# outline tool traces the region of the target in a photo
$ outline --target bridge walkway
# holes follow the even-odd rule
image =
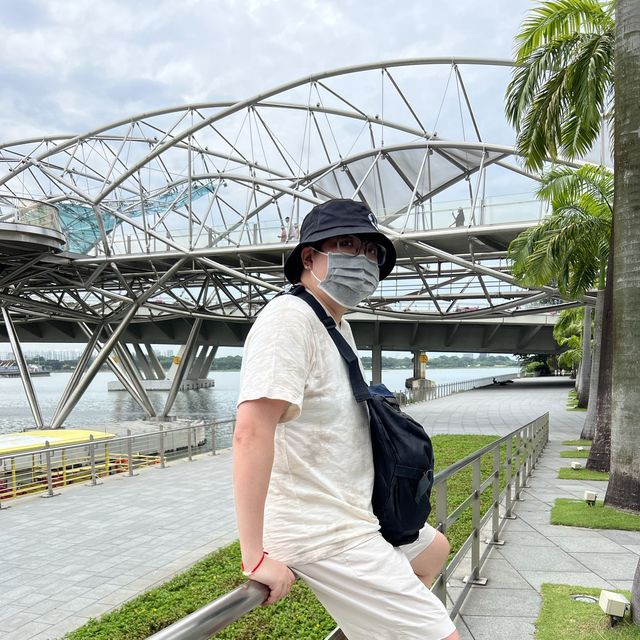
[[[0,640],[40,640],[56,638],[162,582],[236,537],[231,486],[231,456],[228,450],[215,457],[204,455],[191,462],[174,462],[165,469],[147,469],[134,478],[112,477],[98,487],[71,486],[52,499],[34,497],[14,502],[12,507],[0,513],[3,602],[0,612]],[[550,526],[547,512],[556,496],[581,496],[585,486],[603,492],[602,484],[555,480],[562,440],[577,437],[584,414],[565,410],[568,381],[560,379],[534,380],[517,381],[512,386],[484,388],[410,407],[411,412],[425,422],[431,433],[484,433],[503,435],[549,408],[551,415],[551,441],[535,473],[532,485],[516,508],[519,518],[506,524],[504,539],[514,543],[495,550],[484,569],[489,585],[472,590],[457,621],[464,640],[490,640],[533,638],[533,623],[539,610],[539,587],[543,580],[576,584],[628,588],[640,551],[640,533],[602,532]],[[451,590],[460,587],[453,576]]]

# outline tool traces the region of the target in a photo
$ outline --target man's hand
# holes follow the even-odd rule
[[[266,557],[256,572],[251,575],[250,579],[266,585],[270,590],[269,598],[265,601],[264,605],[272,604],[284,598],[289,592],[296,578],[292,571],[283,563],[279,561]]]

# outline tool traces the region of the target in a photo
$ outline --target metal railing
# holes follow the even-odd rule
[[[147,467],[163,467],[170,461],[182,458],[192,459],[194,455],[202,453],[216,454],[218,449],[230,447],[234,418],[230,418],[211,422],[165,429],[161,426],[155,431],[132,435],[129,429],[126,436],[95,440],[92,435],[88,442],[70,445],[52,446],[47,441],[43,449],[0,456],[0,508],[3,501],[40,493],[50,497],[56,495],[55,490],[68,485],[83,482],[96,486],[101,478],[117,474],[134,475],[139,469]]]
[[[413,389],[408,389],[404,391],[394,392],[395,397],[401,406],[418,402],[422,402],[436,399],[462,392],[494,384],[494,380],[500,383],[515,378],[519,377],[519,373],[511,373],[475,379],[438,384],[428,387]]]
[[[514,518],[512,511],[514,503],[521,500],[521,494],[549,438],[549,414],[547,413],[450,466],[436,475],[434,482],[436,528],[445,535],[467,509],[472,509],[472,531],[441,573],[435,579],[432,590],[444,604],[447,600],[447,580],[470,553],[471,568],[460,593],[453,599],[450,614],[453,619],[459,612],[472,585],[483,585],[487,583],[480,573],[492,546],[504,544],[499,536],[507,520]],[[268,588],[256,582],[248,581],[239,587],[150,637],[150,640],[206,640],[262,603],[268,595]],[[468,495],[450,512],[447,498],[450,479],[467,469],[471,469],[471,486]],[[342,632],[337,628],[324,640],[347,640]],[[482,495],[490,492],[490,506],[483,514],[481,506]],[[489,537],[485,542],[481,540],[483,529]],[[491,462],[483,468],[483,459]]]

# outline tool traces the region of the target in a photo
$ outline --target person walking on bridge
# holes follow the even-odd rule
[[[426,523],[415,543],[395,548],[383,538],[371,506],[374,472],[367,408],[354,400],[345,363],[318,317],[307,303],[295,295],[280,295],[271,300],[259,315],[245,342],[233,446],[236,511],[244,574],[270,588],[267,605],[286,596],[297,576],[303,578],[350,640],[460,640],[446,609],[428,588],[448,557],[449,545],[445,537]],[[379,281],[388,275],[396,262],[394,245],[377,228],[375,216],[364,204],[350,200],[330,200],[313,208],[301,225],[300,240],[285,262],[285,275],[292,284],[301,283],[334,319],[341,334],[356,351],[351,330],[343,315],[375,291]]]

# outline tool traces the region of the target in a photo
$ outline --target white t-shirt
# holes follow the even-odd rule
[[[306,302],[292,295],[283,295],[273,299],[259,315],[245,342],[238,403],[265,397],[291,403],[276,430],[274,463],[265,507],[264,545],[270,556],[293,566],[329,557],[377,535],[379,524],[371,506],[374,473],[368,420],[365,407],[357,403],[353,397],[346,365],[326,329]],[[338,329],[355,351],[355,343],[348,323],[343,319]]]

